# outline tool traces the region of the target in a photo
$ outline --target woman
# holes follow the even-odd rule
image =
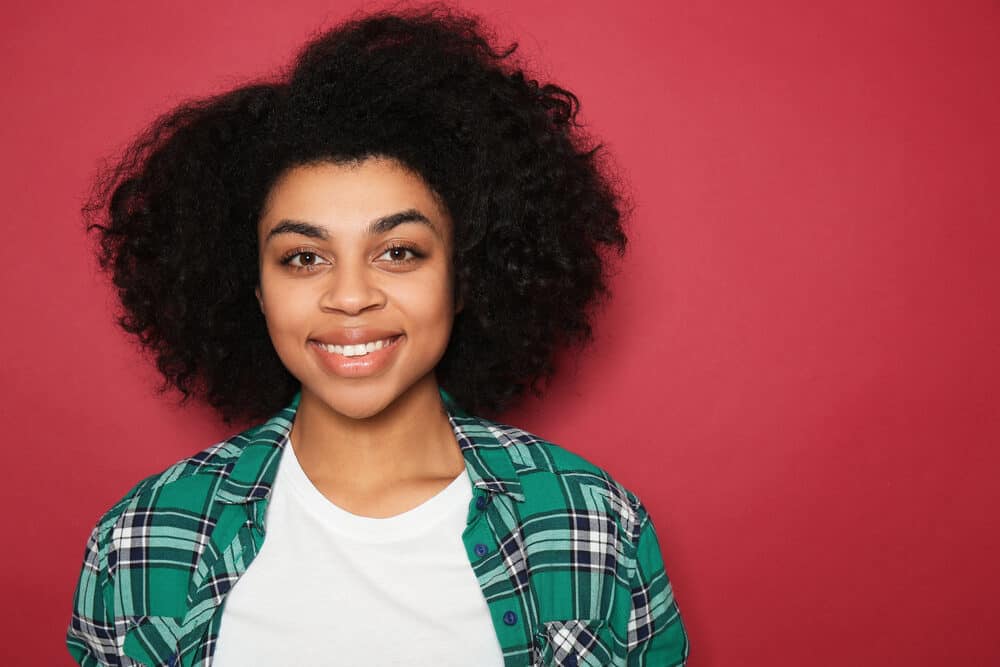
[[[154,354],[167,386],[208,401],[227,422],[246,417],[258,424],[138,483],[98,521],[88,542],[66,643],[81,665],[683,665],[689,649],[650,517],[638,498],[603,470],[551,442],[476,414],[495,414],[554,374],[553,354],[562,346],[589,340],[592,307],[607,291],[603,246],[624,251],[619,195],[575,124],[577,98],[557,85],[539,85],[511,63],[514,48],[498,52],[475,18],[438,8],[358,17],[320,36],[303,49],[287,77],[186,104],[157,120],[106,175],[89,210],[100,239],[100,261],[111,272],[124,310],[119,322]]]

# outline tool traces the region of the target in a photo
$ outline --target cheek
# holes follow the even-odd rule
[[[396,292],[390,299],[395,302],[395,310],[402,319],[398,322],[403,328],[408,328],[415,341],[422,343],[413,350],[420,349],[422,355],[440,356],[449,343],[454,314],[448,305],[451,299],[447,286],[442,280],[421,281]]]
[[[264,315],[268,330],[274,340],[284,332],[289,332],[300,328],[306,316],[307,302],[300,290],[288,289],[288,284],[281,281],[267,281],[262,279],[261,293]],[[279,342],[275,340],[276,347]]]
[[[398,302],[410,313],[413,318],[421,320],[425,325],[444,325],[450,316],[452,297],[449,284],[445,279],[437,278],[435,279],[408,286],[400,293]]]

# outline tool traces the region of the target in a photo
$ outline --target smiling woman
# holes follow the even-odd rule
[[[182,105],[154,123],[104,176],[87,211],[100,238],[99,259],[112,274],[124,311],[119,323],[152,351],[167,386],[208,402],[226,421],[245,416],[259,423],[141,481],[98,520],[88,544],[66,639],[78,663],[200,666],[319,664],[517,665],[679,665],[689,649],[650,515],[639,499],[602,468],[539,436],[475,413],[496,414],[552,376],[557,349],[590,340],[592,309],[607,292],[605,246],[622,252],[621,200],[596,148],[587,145],[575,125],[577,98],[559,86],[531,80],[513,61],[514,47],[498,51],[477,19],[436,8],[361,16],[319,36],[301,51],[288,77]]]

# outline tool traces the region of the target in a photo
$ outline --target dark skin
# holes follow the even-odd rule
[[[447,347],[454,317],[462,307],[453,300],[452,224],[439,201],[420,176],[389,159],[371,158],[353,166],[328,163],[291,169],[272,188],[259,223],[260,283],[256,292],[275,349],[288,370],[302,383],[302,397],[290,434],[293,449],[308,477],[322,494],[344,510],[363,516],[383,518],[411,510],[440,491],[465,469],[465,463],[439,395],[434,369]],[[317,338],[352,329],[376,330],[401,335],[387,361],[355,375],[338,367],[359,359],[317,347]],[[372,222],[402,212],[415,218],[373,233]],[[305,222],[306,226],[272,234],[286,221]]]

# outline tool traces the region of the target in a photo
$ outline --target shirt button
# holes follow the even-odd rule
[[[483,556],[488,553],[488,549],[486,545],[481,543],[477,543],[474,548],[474,552],[479,556]]]
[[[487,505],[487,500],[485,496],[478,496],[476,500],[476,505],[477,509],[481,510]]]
[[[503,616],[503,620],[505,624],[509,625],[513,625],[517,622],[517,618],[518,618],[516,613],[512,611],[507,611]]]

